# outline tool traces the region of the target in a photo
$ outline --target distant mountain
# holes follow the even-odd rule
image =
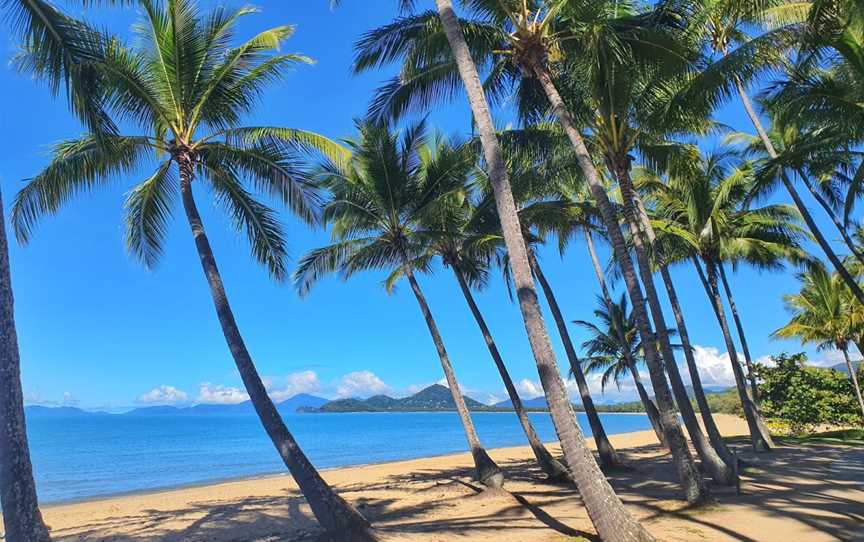
[[[87,411],[74,407],[52,407],[37,405],[29,405],[24,408],[26,417],[83,417],[107,415],[107,412],[95,412]]]
[[[848,375],[849,371],[847,366],[845,362],[841,363],[828,367],[829,368],[841,372]],[[861,365],[863,361],[859,360],[857,361],[852,361],[852,365],[856,372],[857,372]]]
[[[441,384],[434,384],[409,397],[397,399],[384,395],[377,395],[364,400],[355,398],[342,399],[329,402],[318,408],[306,408],[305,411],[316,412],[386,412],[443,411],[455,411],[455,404],[449,389]],[[494,410],[494,408],[466,396],[463,396],[467,405],[470,410]]]
[[[133,416],[190,415],[234,415],[253,414],[255,410],[250,400],[234,404],[201,404],[190,407],[158,406],[137,408],[124,414]],[[278,410],[282,413],[293,413],[300,412],[306,409],[314,409],[328,403],[327,399],[307,394],[297,394],[276,405]]]

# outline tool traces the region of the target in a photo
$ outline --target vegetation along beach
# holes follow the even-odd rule
[[[230,0],[0,0],[2,107],[0,209],[0,542],[467,541],[864,541],[864,234],[858,202],[864,195],[864,8],[860,0],[332,0],[234,2]]]

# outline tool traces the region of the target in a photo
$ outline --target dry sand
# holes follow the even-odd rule
[[[633,470],[610,473],[609,479],[627,506],[660,541],[711,541],[715,540],[805,542],[864,539],[864,449],[848,446],[805,445],[783,448],[772,454],[752,455],[744,438],[733,441],[738,454],[756,465],[743,476],[740,495],[727,488],[715,489],[717,504],[698,510],[688,510],[679,499],[668,456],[660,449],[652,432],[612,435],[611,439]],[[527,447],[492,450],[491,454],[509,476],[504,490],[483,492],[471,478],[471,456],[463,454],[325,471],[323,476],[376,525],[385,541],[482,541],[511,542],[592,540],[596,537],[576,491],[569,486],[544,484]],[[132,542],[147,541],[197,541],[201,542],[311,540],[319,534],[310,512],[289,476],[276,476],[47,507],[43,508],[46,522],[51,526],[55,540]],[[729,416],[717,416],[723,435],[743,435],[747,428],[742,420]]]

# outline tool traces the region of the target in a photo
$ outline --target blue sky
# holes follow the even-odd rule
[[[131,178],[74,201],[56,216],[44,219],[26,248],[12,241],[10,246],[25,394],[31,403],[66,404],[117,410],[141,404],[177,402],[230,402],[244,399],[242,387],[221,334],[189,232],[177,208],[163,258],[156,271],[146,271],[124,251],[121,222],[123,196],[138,178]],[[405,285],[389,296],[380,288],[381,275],[369,273],[343,283],[334,278],[323,281],[307,299],[300,299],[289,285],[273,284],[263,269],[252,262],[245,241],[230,229],[225,217],[201,194],[198,201],[240,326],[255,361],[277,399],[302,391],[330,397],[379,393],[405,394],[441,379],[440,364],[414,299]],[[285,49],[302,52],[318,60],[314,66],[298,68],[283,85],[269,91],[253,121],[309,129],[336,138],[351,135],[355,118],[363,114],[372,91],[389,74],[381,72],[355,77],[350,74],[353,43],[361,33],[389,21],[395,13],[390,0],[347,0],[339,10],[331,11],[326,0],[299,2],[257,0],[263,13],[249,18],[241,29],[247,34],[278,24],[297,24],[297,32]],[[0,179],[6,209],[24,181],[45,165],[49,144],[79,134],[81,128],[68,113],[64,103],[8,65],[15,46],[6,31],[0,43],[2,108]],[[452,276],[440,271],[421,280],[464,389],[482,400],[504,397],[503,388]],[[801,348],[794,342],[772,341],[768,334],[786,321],[781,295],[797,289],[791,274],[761,274],[742,268],[732,279],[754,357]],[[496,281],[477,298],[515,379],[526,396],[538,395],[537,375],[517,307],[511,303],[502,284]],[[688,267],[674,270],[691,334],[709,383],[728,384],[730,374],[720,333],[697,278]],[[542,252],[542,262],[568,320],[590,318],[598,287],[583,244],[577,241],[562,262],[553,248]],[[429,122],[449,133],[467,133],[470,115],[461,102],[432,112]],[[286,216],[292,258],[327,242],[326,232],[311,231]],[[120,33],[136,18],[135,11],[91,10],[85,16]],[[744,130],[748,127],[735,103],[721,110],[719,120]],[[632,395],[626,385],[619,394],[611,389],[601,400],[612,401]],[[813,353],[813,359],[826,363],[837,358],[831,353]],[[565,359],[557,336],[553,336],[562,366]],[[574,337],[581,343],[581,332],[573,326]]]

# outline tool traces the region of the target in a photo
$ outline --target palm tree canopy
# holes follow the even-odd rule
[[[801,285],[799,293],[783,296],[787,308],[793,315],[790,321],[771,335],[777,338],[798,338],[804,344],[815,343],[819,349],[847,349],[849,342],[860,338],[864,321],[862,307],[852,295],[848,287],[837,273],[829,273],[823,265],[816,263],[797,275]]]
[[[428,135],[424,122],[409,126],[399,134],[384,124],[358,123],[359,137],[347,143],[351,151],[350,159],[337,163],[330,161],[318,172],[318,184],[331,194],[323,211],[324,222],[332,227],[333,244],[311,251],[301,258],[292,278],[301,295],[307,294],[315,283],[327,274],[338,272],[345,280],[357,272],[372,269],[396,271],[385,284],[389,288],[400,275],[400,268],[407,264],[422,271],[428,270],[431,260],[430,246],[452,234],[452,230],[441,228],[433,217],[440,216],[439,203],[443,197],[464,198],[465,180],[475,166],[476,155],[471,145],[448,142]]]
[[[753,206],[750,201],[756,179],[753,162],[739,160],[733,152],[719,151],[687,164],[676,164],[669,171],[665,182],[658,175],[647,170],[637,171],[637,183],[654,205],[653,224],[658,233],[660,245],[669,262],[688,259],[692,253],[715,262],[728,261],[735,265],[744,262],[762,269],[782,268],[787,259],[796,263],[808,259],[800,245],[806,235],[799,224],[799,214],[791,206],[780,204]]]
[[[641,342],[633,313],[629,309],[626,295],[622,295],[618,302],[613,301],[609,307],[603,298],[598,297],[598,307],[593,311],[596,323],[584,320],[574,320],[574,323],[586,330],[591,336],[580,345],[586,352],[584,372],[602,371],[601,385],[604,390],[610,381],[620,387],[620,381],[631,369],[629,365],[628,357],[638,364],[644,362]],[[623,344],[620,338],[623,334],[624,339]]]
[[[259,200],[255,192],[281,202],[305,222],[316,222],[318,199],[303,167],[307,152],[321,152],[337,161],[346,153],[340,146],[314,133],[281,127],[240,125],[243,117],[253,109],[266,87],[283,79],[290,68],[311,61],[303,55],[278,53],[281,45],[293,32],[292,26],[271,27],[239,45],[233,45],[238,20],[258,11],[249,7],[232,10],[220,7],[203,14],[192,0],[141,0],[144,18],[136,27],[137,39],[133,47],[105,35],[102,41],[110,45],[88,63],[101,80],[102,103],[115,125],[131,126],[140,131],[134,135],[89,133],[54,146],[51,162],[19,192],[12,207],[12,223],[19,241],[27,243],[38,220],[44,215],[55,213],[74,196],[132,176],[149,166],[151,172],[128,192],[125,204],[126,244],[129,250],[149,268],[158,261],[177,193],[178,177],[173,166],[182,158],[193,164],[195,177],[204,181],[218,203],[226,210],[236,228],[248,236],[254,258],[266,266],[274,279],[286,278],[286,243],[282,225],[273,210]]]

